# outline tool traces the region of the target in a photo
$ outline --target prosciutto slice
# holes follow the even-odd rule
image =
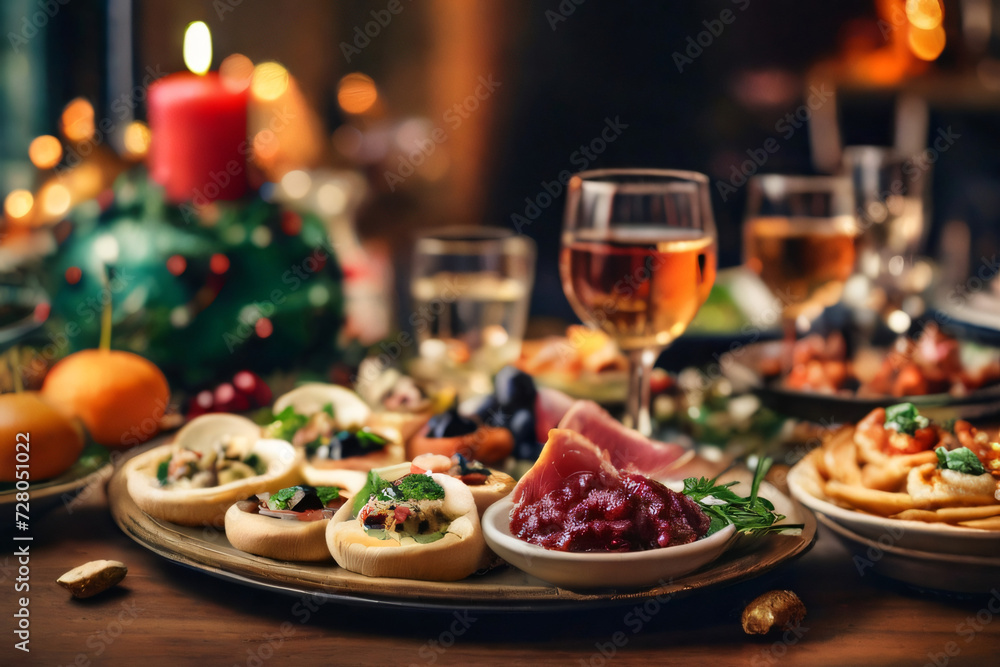
[[[563,429],[551,429],[546,443],[534,465],[521,479],[514,488],[513,499],[516,504],[535,502],[554,488],[558,487],[565,479],[581,473],[593,473],[609,481],[620,479],[619,473],[609,460],[608,453],[580,433]]]
[[[517,537],[548,549],[577,552],[612,552],[645,550],[692,542],[706,534],[711,522],[695,501],[639,474],[617,471],[609,459],[609,454],[580,433],[563,429],[551,429],[547,442],[535,464],[516,485],[513,494],[514,505],[510,515],[510,531]]]
[[[656,479],[667,479],[675,476],[678,470],[691,457],[691,451],[677,444],[654,441],[623,425],[594,401],[580,400],[574,403],[560,421],[559,428],[574,431],[583,435],[607,454],[608,460],[614,468]]]

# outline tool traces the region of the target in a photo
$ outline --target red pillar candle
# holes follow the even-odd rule
[[[246,89],[235,91],[226,87],[217,72],[200,75],[181,71],[156,81],[148,91],[148,117],[151,134],[149,165],[152,178],[165,187],[168,199],[175,202],[192,201],[199,203],[221,199],[226,200],[238,199],[246,192],[247,118],[248,93]]]

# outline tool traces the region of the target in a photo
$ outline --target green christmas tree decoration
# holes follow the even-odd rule
[[[113,347],[138,352],[160,366],[175,387],[191,389],[224,379],[240,368],[262,373],[324,363],[337,358],[336,345],[344,316],[343,276],[321,220],[316,215],[293,212],[254,196],[235,202],[216,202],[203,207],[169,204],[163,200],[162,189],[149,181],[143,168],[136,168],[120,176],[109,193],[73,208],[68,217],[72,228],[44,267],[52,302],[49,338],[63,343],[66,353],[98,345],[102,304],[110,298],[114,308]]]

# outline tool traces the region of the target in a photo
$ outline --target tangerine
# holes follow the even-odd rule
[[[57,476],[69,469],[79,457],[85,443],[80,427],[45,401],[37,392],[0,394],[0,482],[15,482],[18,478],[28,481],[42,480]],[[17,468],[18,464],[29,467]]]
[[[42,387],[42,396],[68,414],[78,417],[96,442],[113,449],[124,449],[148,440],[160,430],[160,422],[168,407],[170,392],[166,377],[155,364],[136,354],[118,350],[89,349],[74,353],[59,361],[48,373]]]

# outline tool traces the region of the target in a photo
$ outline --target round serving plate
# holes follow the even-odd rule
[[[979,419],[1000,414],[1000,384],[983,387],[960,397],[945,393],[908,396],[871,396],[859,397],[849,393],[833,394],[787,389],[765,381],[756,370],[758,362],[762,359],[776,355],[783,341],[757,342],[733,351],[720,362],[723,372],[736,384],[757,394],[764,405],[784,415],[822,423],[847,423],[859,421],[874,409],[906,402],[913,403],[925,416],[942,423],[950,419]]]
[[[806,552],[815,540],[817,523],[812,513],[786,496],[773,497],[778,508],[787,508],[788,521],[804,524],[799,534],[770,534],[743,548],[738,544],[704,567],[656,586],[578,592],[554,586],[513,567],[505,566],[455,582],[433,582],[401,579],[366,577],[330,564],[311,564],[279,561],[247,554],[232,547],[222,531],[209,528],[189,528],[154,519],[139,510],[129,494],[122,469],[116,470],[107,487],[112,516],[124,533],[145,548],[169,560],[236,583],[294,595],[314,595],[349,604],[430,609],[477,609],[498,612],[573,610],[612,606],[665,595],[691,594],[703,589],[733,584],[760,575]]]
[[[28,490],[30,506],[33,513],[49,510],[61,504],[71,506],[78,495],[88,493],[88,490],[97,490],[111,476],[113,469],[108,449],[92,443],[86,447],[79,458],[66,472],[52,479],[36,482],[30,482]],[[17,501],[17,488],[15,483],[3,482],[0,486],[0,508],[14,508]]]
[[[854,555],[854,561],[861,577],[870,569],[882,576],[920,588],[962,593],[986,593],[995,588],[1000,578],[1000,557],[975,556],[925,551],[910,549],[894,544],[887,534],[876,540],[857,534],[829,517],[819,514],[817,519],[840,539]]]
[[[983,530],[939,523],[894,519],[838,506],[822,493],[820,482],[820,476],[812,461],[807,457],[792,467],[787,477],[790,493],[794,498],[819,515],[864,539],[881,544],[887,543],[899,548],[913,551],[961,556],[995,557],[1000,555],[1000,532]]]

